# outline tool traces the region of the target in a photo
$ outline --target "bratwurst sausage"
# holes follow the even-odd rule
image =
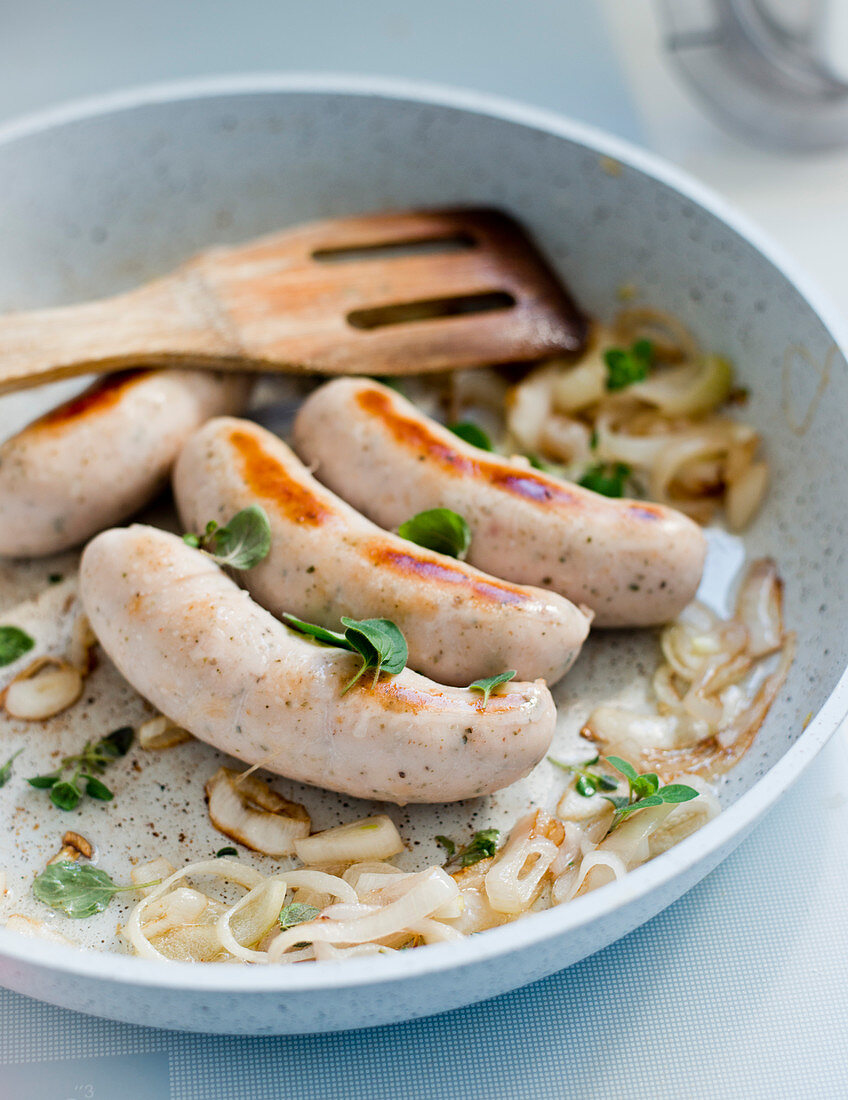
[[[317,482],[282,440],[256,424],[232,418],[220,418],[207,422],[188,440],[175,465],[172,485],[185,530],[202,531],[211,518],[223,525],[234,514],[254,502],[264,506],[273,532],[269,556],[239,578],[256,601],[279,618],[285,612],[335,630],[342,615],[357,619],[381,617],[393,620],[408,639],[410,668],[449,684],[461,685],[514,668],[522,681],[543,677],[552,684],[572,665],[588,632],[590,619],[572,603],[553,593],[501,581],[453,558],[425,549],[380,529]]]
[[[189,548],[180,538],[151,527],[136,525],[99,534],[83,551],[80,588],[85,611],[102,646],[129,683],[162,712],[201,739],[249,764],[256,763],[287,777],[351,795],[397,802],[448,802],[498,791],[527,773],[544,756],[554,733],[555,707],[545,683],[509,683],[485,705],[481,693],[444,687],[407,669],[392,677],[364,674],[346,694],[341,693],[361,663],[354,654],[314,642],[290,630],[254,602],[202,552]]]
[[[209,417],[243,410],[252,384],[248,377],[187,370],[136,370],[105,378],[38,419],[0,446],[0,556],[42,556],[65,550],[135,513],[164,487],[173,461],[188,435]]]
[[[423,414],[396,392],[371,380],[348,378],[325,383],[305,401],[294,423],[294,448],[321,481],[382,527],[392,527],[418,511],[442,506],[462,514],[473,532],[468,560],[480,569],[515,582],[549,588],[595,611],[595,625],[614,627],[654,625],[673,619],[694,597],[703,569],[707,541],[695,523],[671,508],[640,501],[608,498],[467,444]]]

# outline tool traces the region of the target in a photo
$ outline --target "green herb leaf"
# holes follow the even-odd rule
[[[205,551],[220,565],[239,570],[252,569],[268,555],[271,545],[271,529],[267,514],[261,506],[254,504],[242,510],[232,517],[226,525],[219,527],[215,521],[208,522],[203,535],[189,534],[183,536],[183,540],[189,545]]]
[[[113,792],[101,781],[93,776],[83,774],[82,776],[86,781],[86,792],[89,796],[102,801],[109,801],[113,800],[114,796]]]
[[[598,773],[587,770],[592,766],[598,763],[600,756],[596,756],[582,764],[570,764],[562,762],[552,757],[547,758],[549,762],[573,775],[578,776],[575,788],[582,797],[591,797],[600,790],[613,791],[618,788],[618,781],[612,777],[603,773]]]
[[[238,852],[236,848],[232,846],[224,846],[215,853],[216,858],[220,858],[230,856],[238,856]]]
[[[13,763],[17,757],[23,752],[23,747],[11,755],[4,764],[0,768],[0,788],[2,788],[8,781],[11,776]]]
[[[635,769],[631,764],[619,757],[615,756],[607,756],[606,761],[632,781],[638,779],[638,774]]]
[[[448,430],[466,442],[484,451],[492,452],[494,448],[487,434],[476,423],[469,421],[463,421],[448,426]]]
[[[356,620],[346,617],[340,619],[346,631],[341,634],[296,618],[285,612],[283,618],[290,627],[319,641],[345,650],[358,653],[362,659],[362,664],[355,675],[343,688],[342,694],[346,693],[368,669],[375,669],[374,683],[382,672],[393,675],[402,671],[406,664],[408,656],[407,644],[401,630],[391,620],[381,619]]]
[[[649,340],[637,340],[629,350],[618,348],[610,348],[604,354],[604,359],[608,372],[605,388],[610,391],[619,391],[647,378],[653,362],[653,346]]]
[[[326,644],[353,651],[353,647],[347,640],[344,634],[332,631],[320,626],[303,621],[288,613],[283,613],[283,620],[293,629]]]
[[[475,681],[468,685],[468,690],[474,690],[482,692],[483,696],[483,708],[487,705],[490,695],[495,688],[513,679],[517,674],[515,670],[508,670],[499,674],[486,678],[482,678]]]
[[[294,926],[314,919],[320,914],[321,910],[311,905],[300,903],[291,903],[282,908],[278,917],[280,927],[283,931]]]
[[[126,726],[115,730],[96,743],[95,751],[100,751],[105,755],[116,758],[126,755],[132,745],[134,738],[134,731],[132,727]]]
[[[363,658],[363,665],[343,690],[343,694],[350,689],[367,669],[375,668],[374,684],[382,671],[392,675],[401,672],[405,666],[408,658],[408,649],[406,641],[400,629],[390,620],[380,619],[354,620],[344,616],[340,619],[345,628],[345,639]]]
[[[436,842],[442,846],[445,850],[449,859],[453,857],[456,851],[456,845],[454,841],[443,835],[436,835],[435,838]]]
[[[579,776],[575,785],[577,792],[584,797],[590,797],[597,793],[598,788],[598,784],[595,777],[589,774],[584,774]]]
[[[616,806],[616,813],[611,831],[626,817],[632,813],[649,807],[662,805],[663,801],[661,797],[657,796],[651,796],[635,802],[621,806]]]
[[[51,789],[50,799],[53,804],[63,811],[71,811],[77,806],[82,796],[81,792],[74,782],[61,781],[54,784]]]
[[[59,774],[32,777],[27,779],[27,782],[33,787],[37,789],[48,789],[56,785],[59,779]]]
[[[615,812],[609,831],[613,831],[625,817],[636,811],[669,803],[682,803],[698,797],[698,792],[689,786],[681,784],[672,784],[662,787],[657,773],[648,773],[638,774],[633,766],[617,756],[607,756],[607,761],[627,778],[629,790],[628,796],[605,797],[613,805]]]
[[[699,792],[687,785],[679,784],[672,784],[661,788],[658,793],[664,802],[671,803],[681,803],[692,800],[697,797]]]
[[[110,764],[128,752],[134,740],[134,732],[131,726],[119,727],[94,743],[87,741],[81,752],[63,758],[59,767],[55,773],[29,778],[28,783],[36,789],[50,789],[50,801],[60,809],[67,811],[73,810],[80,802],[83,792],[78,784],[80,780],[84,781],[86,794],[100,801],[112,801],[114,793],[96,777],[102,775]],[[72,772],[69,779],[63,780],[62,775],[67,771]]]
[[[106,872],[93,866],[70,861],[61,861],[50,865],[35,878],[32,889],[35,898],[52,908],[61,910],[73,918],[85,918],[105,910],[115,893],[136,890],[158,884],[158,881],[139,885],[117,886]]]
[[[34,639],[18,627],[12,626],[0,626],[0,667],[11,664],[33,648],[35,644]]]
[[[476,832],[470,843],[459,852],[456,858],[462,868],[473,865],[486,858],[494,856],[496,851],[499,837],[499,829],[491,828]]]
[[[632,473],[631,467],[623,463],[598,463],[588,468],[578,482],[580,486],[605,496],[613,498],[620,498],[624,496],[627,482]]]
[[[419,513],[399,526],[398,535],[418,545],[448,556],[463,560],[468,550],[471,540],[471,531],[464,518],[452,510],[445,508],[436,508]]]

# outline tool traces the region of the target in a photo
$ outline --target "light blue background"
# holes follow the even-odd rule
[[[93,1100],[313,1100],[561,1098],[620,1096],[666,1100],[737,1098],[843,1098],[848,1096],[848,854],[848,804],[841,777],[848,773],[848,738],[841,732],[797,787],[737,853],[687,896],[646,926],[594,958],[527,989],[449,1015],[383,1029],[338,1035],[253,1040],[172,1034],[85,1018],[0,990],[0,1062],[16,1066],[0,1073],[0,1100],[64,1100],[80,1091],[43,1091],[55,1080],[73,1086],[87,1073],[100,1075]],[[335,69],[427,78],[507,94],[605,126],[631,139],[639,139],[639,127],[592,0],[433,0],[425,6],[402,0],[314,0],[307,4],[260,0],[196,2],[100,0],[0,2],[0,118],[61,99],[132,83],[204,73],[278,69]],[[111,1058],[136,1055],[131,1065]]]

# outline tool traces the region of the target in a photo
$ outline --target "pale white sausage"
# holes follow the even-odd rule
[[[325,383],[306,400],[295,419],[293,447],[323,483],[382,527],[392,527],[416,512],[440,506],[452,509],[466,518],[473,535],[468,560],[478,568],[512,581],[549,588],[595,611],[595,626],[650,626],[672,620],[694,598],[703,569],[707,541],[697,524],[669,507],[633,500],[608,498],[497,455],[472,447],[426,416],[395,391],[367,379],[345,378]]]
[[[341,691],[361,663],[352,653],[314,643],[288,629],[258,605],[205,555],[174,535],[137,525],[101,533],[85,548],[81,566],[81,594],[86,613],[103,648],[127,680],[159,710],[203,740],[249,764],[257,763],[290,778],[355,796],[398,802],[449,802],[497,791],[526,774],[546,753],[554,733],[555,707],[545,683],[509,683],[484,706],[481,693],[442,686],[408,669],[394,677],[365,675],[344,695]]]
[[[173,461],[189,434],[211,416],[242,411],[252,383],[249,377],[183,370],[138,370],[107,377],[27,426],[0,446],[0,556],[42,556],[65,550],[137,512],[164,487]]]
[[[553,593],[498,580],[465,563],[425,549],[376,526],[318,483],[281,439],[252,422],[219,417],[205,424],[189,439],[174,468],[173,488],[185,531],[202,531],[210,519],[222,524],[249,504],[260,504],[268,514],[273,535],[269,557],[239,578],[256,601],[279,617],[284,611],[338,631],[341,616],[392,619],[408,639],[410,667],[442,682],[459,686],[514,668],[522,681],[542,677],[552,684],[569,669],[588,633],[590,619],[570,602]]]

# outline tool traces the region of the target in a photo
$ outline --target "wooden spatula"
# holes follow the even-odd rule
[[[500,212],[480,209],[385,213],[325,220],[267,236],[238,247],[210,249],[187,262],[170,275],[125,294],[80,305],[0,316],[0,393],[82,373],[118,371],[130,365],[170,366],[185,365],[244,370],[385,374],[404,374],[577,353],[585,341],[585,319],[517,223]]]

